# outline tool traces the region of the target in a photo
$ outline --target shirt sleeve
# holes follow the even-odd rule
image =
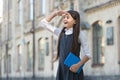
[[[91,58],[90,50],[89,47],[88,42],[86,36],[86,32],[84,31],[80,31],[79,39],[81,43],[81,46],[82,54],[88,56],[86,57]]]
[[[47,29],[48,30],[53,33],[57,35],[58,37],[61,31],[61,29],[51,25],[45,18],[41,20],[39,24],[39,26],[40,26]]]

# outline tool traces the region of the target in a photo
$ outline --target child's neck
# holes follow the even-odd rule
[[[68,30],[72,28],[74,27],[66,27],[67,31]]]

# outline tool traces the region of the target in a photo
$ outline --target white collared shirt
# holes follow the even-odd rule
[[[72,34],[73,32],[73,28],[68,28],[70,29],[65,29],[65,34],[68,35]]]
[[[86,35],[85,31],[80,31],[79,40],[77,41],[81,42],[81,46],[82,50],[81,48],[82,52],[82,55],[85,55],[89,58],[91,58],[90,51],[88,43],[86,36]],[[60,33],[62,29],[52,26],[48,21],[47,23],[47,21],[44,17],[44,19],[40,21],[39,26],[43,27],[47,29],[52,32],[58,36],[59,36]],[[65,34],[68,35],[72,34],[73,32],[73,28],[69,28],[71,29],[65,29]]]

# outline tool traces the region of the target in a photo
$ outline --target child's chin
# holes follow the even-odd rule
[[[64,25],[64,27],[67,27],[67,25]]]
[[[67,26],[63,26],[66,28],[67,28]]]

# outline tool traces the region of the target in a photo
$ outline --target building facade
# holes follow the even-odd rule
[[[1,40],[2,37],[2,33],[1,35],[2,29],[1,30],[2,26],[2,20],[0,19],[1,20],[0,23],[0,52],[2,52],[2,41],[1,43],[2,39]],[[0,53],[0,78],[1,76],[1,69],[3,68],[1,68],[2,56],[1,57],[2,53]]]
[[[55,78],[57,69],[56,66],[57,66],[57,62],[55,63],[52,62],[52,59],[55,54],[56,56],[57,37],[53,34],[46,30],[42,28],[39,25],[40,20],[44,18],[45,16],[49,14],[55,10],[59,10],[61,9],[66,10],[76,8],[77,11],[79,9],[78,5],[79,5],[77,1],[80,1],[78,0],[73,1],[67,0],[14,0],[16,1],[10,0],[3,0],[3,24],[1,30],[2,30],[1,35],[2,33],[2,52],[1,50],[2,58],[1,63],[2,67],[1,72],[1,78],[6,79],[14,79],[12,80],[21,79],[29,80],[35,77],[36,79],[43,80],[52,80]],[[61,26],[61,22],[59,22],[59,21],[61,18],[57,21],[58,23],[56,24],[56,17],[55,21],[54,19],[51,24],[53,24],[59,27]],[[73,5],[76,3],[77,3],[77,5]]]
[[[52,63],[52,59],[56,54],[57,41],[57,37],[55,35],[44,29],[39,25],[40,20],[44,18],[47,15],[56,10],[61,10],[59,9],[66,10],[73,9],[79,11],[81,16],[81,28],[86,30],[87,31],[88,41],[91,51],[92,59],[88,62],[87,63],[84,68],[85,78],[87,80],[119,80],[120,78],[120,49],[119,51],[120,45],[120,28],[119,30],[120,22],[120,0],[66,0],[14,0],[16,1],[10,0],[3,0],[3,23],[1,29],[1,44],[2,42],[1,51],[1,78],[8,79],[8,78],[12,78],[15,80],[21,78],[19,79],[31,80],[35,75],[36,79],[43,80],[54,80],[55,76],[56,76],[57,66],[58,62]],[[62,19],[61,17],[57,17],[50,23],[58,27],[62,27]]]
[[[83,20],[88,22],[90,26],[89,28],[89,30],[87,26],[86,29],[88,29],[88,30],[89,42],[92,55],[92,58],[88,64],[86,64],[85,73],[87,77],[88,75],[88,80],[120,80],[120,27],[119,29],[120,25],[120,0],[88,0],[90,1],[84,0],[86,1],[81,2],[81,9],[84,14],[85,20]]]

